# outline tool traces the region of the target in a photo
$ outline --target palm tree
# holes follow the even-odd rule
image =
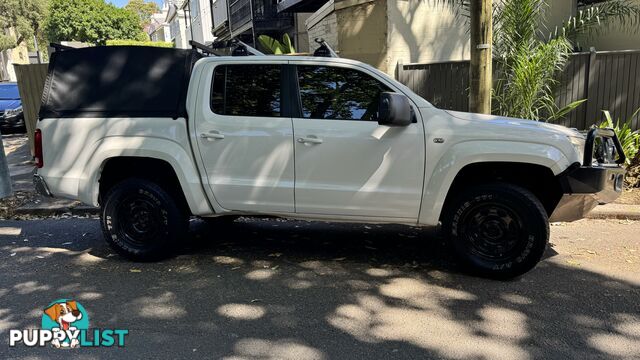
[[[572,103],[561,109],[556,105],[554,93],[557,85],[558,72],[563,70],[578,38],[602,30],[602,25],[614,20],[627,25],[637,25],[640,19],[640,7],[629,0],[584,0],[578,2],[578,12],[576,16],[569,18],[563,26],[555,29],[544,28],[549,1],[545,0],[494,0],[493,43],[496,79],[493,91],[493,114],[530,119],[541,119],[552,120],[560,118],[581,104],[584,100]],[[455,6],[458,17],[468,22],[470,0],[436,0]]]

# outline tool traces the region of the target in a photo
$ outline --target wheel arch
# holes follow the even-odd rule
[[[549,145],[541,144],[519,143],[495,141],[474,141],[454,145],[433,165],[427,167],[427,171],[419,220],[421,225],[438,225],[446,202],[461,184],[476,181],[484,182],[505,180],[529,189],[525,180],[540,174],[547,182],[555,187],[556,176],[572,165],[561,150]],[[552,211],[559,199],[559,194],[557,200],[551,199],[544,203],[547,212]],[[541,196],[542,192],[535,188],[534,195]]]
[[[84,202],[99,206],[101,190],[105,190],[104,186],[105,180],[122,179],[133,176],[145,178],[174,186],[175,191],[179,191],[192,214],[197,215],[206,215],[214,213],[202,186],[199,173],[187,149],[172,141],[165,139],[138,137],[112,137],[102,139],[97,146],[92,158],[85,168],[84,181],[80,182],[79,198]]]
[[[502,162],[481,162],[469,164],[460,170],[454,179],[448,191],[444,201],[443,210],[450,203],[461,190],[469,186],[501,182],[519,186],[531,192],[542,204],[550,218],[563,193],[561,184],[550,168],[541,165],[528,163]]]

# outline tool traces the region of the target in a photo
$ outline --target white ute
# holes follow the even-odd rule
[[[35,140],[38,169],[34,179],[40,192],[101,207],[101,222],[107,242],[121,254],[135,260],[157,259],[170,255],[186,230],[189,216],[208,218],[243,215],[263,215],[314,220],[371,223],[392,223],[441,228],[461,262],[475,274],[501,278],[512,277],[528,271],[541,259],[549,238],[549,221],[573,221],[581,218],[597,204],[614,201],[622,191],[624,154],[612,130],[592,130],[586,135],[565,127],[540,122],[441,110],[376,69],[357,61],[330,57],[271,56],[204,56],[196,50],[185,50],[116,46],[57,51],[51,58]]]

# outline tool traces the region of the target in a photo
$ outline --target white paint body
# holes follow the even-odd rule
[[[469,164],[484,162],[507,162],[537,164],[548,168],[556,175],[582,159],[569,140],[569,136],[581,136],[575,131],[564,127],[531,121],[484,115],[451,112],[438,109],[380,71],[356,61],[332,58],[250,56],[246,57],[213,57],[199,60],[193,69],[187,100],[189,119],[151,118],[47,118],[37,124],[43,135],[44,167],[38,170],[54,196],[76,199],[98,207],[99,178],[104,165],[111,157],[126,156],[155,158],[168,162],[175,171],[192,213],[201,216],[215,216],[226,213],[275,215],[296,218],[382,223],[399,223],[428,226],[437,225],[448,190],[459,171]],[[417,122],[405,127],[386,127],[370,121],[326,120],[224,116],[213,114],[209,105],[212,76],[215,65],[232,63],[316,64],[357,69],[377,79],[396,92],[406,95],[416,111]],[[299,142],[299,138],[321,143]]]

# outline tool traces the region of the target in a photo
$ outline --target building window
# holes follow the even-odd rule
[[[198,19],[200,12],[199,4],[199,0],[190,0],[189,6],[189,10],[191,17],[192,20],[194,20]]]

